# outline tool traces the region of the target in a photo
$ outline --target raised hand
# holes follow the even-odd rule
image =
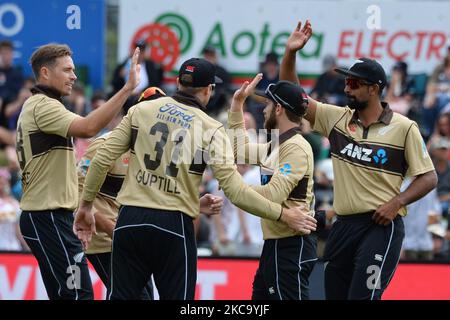
[[[136,48],[131,59],[131,64],[128,76],[128,79],[124,87],[131,92],[135,90],[135,88],[139,85],[140,81],[140,70],[141,66],[138,62],[139,54],[140,54],[140,50],[137,46]]]
[[[303,24],[299,21],[297,26],[295,30],[292,32],[287,41],[286,45],[286,49],[290,51],[297,51],[303,48],[308,41],[312,35],[312,29],[311,24],[309,20],[306,20],[306,22],[302,30],[301,25]]]
[[[258,73],[253,79],[250,83],[246,80],[239,89],[234,93],[231,105],[231,111],[233,112],[237,112],[242,110],[243,106],[243,104],[247,98],[249,96],[254,93],[256,87],[261,80],[263,76],[262,73]]]

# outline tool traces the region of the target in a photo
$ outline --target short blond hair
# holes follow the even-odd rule
[[[30,63],[34,74],[36,79],[39,79],[39,73],[41,68],[45,66],[48,67],[52,67],[55,63],[57,58],[67,56],[72,56],[72,52],[69,46],[65,44],[49,43],[51,44],[44,45],[35,50],[32,55],[30,59]]]

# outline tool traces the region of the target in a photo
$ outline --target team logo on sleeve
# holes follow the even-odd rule
[[[84,176],[86,175],[90,165],[91,161],[90,159],[82,159],[79,164],[79,167],[81,171]]]
[[[279,172],[285,176],[289,175],[290,173],[291,175],[292,169],[292,168],[290,164],[287,163],[285,164],[281,167],[279,171],[281,171]]]

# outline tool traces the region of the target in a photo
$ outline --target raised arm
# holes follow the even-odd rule
[[[312,29],[310,21],[307,20],[302,30],[301,26],[303,24],[299,21],[297,26],[291,34],[288,39],[286,43],[285,52],[281,63],[280,72],[280,80],[287,80],[299,84],[299,82],[296,71],[296,53],[304,47],[310,38],[312,34]],[[316,108],[317,106],[317,101],[308,96],[308,107],[307,112],[304,118],[310,122],[312,127],[314,125]]]
[[[269,201],[245,184],[234,163],[231,153],[226,151],[231,149],[230,143],[225,133],[223,128],[219,128],[214,135],[210,145],[209,153],[211,157],[208,163],[225,194],[232,203],[243,210],[265,219],[284,222],[290,227],[295,230],[307,234],[315,230],[315,220],[312,219],[304,212],[305,208],[282,208],[281,204]]]
[[[245,81],[241,87],[234,93],[231,105],[228,119],[229,135],[233,148],[233,151],[235,159],[239,164],[259,164],[262,157],[266,155],[268,146],[268,144],[250,143],[244,124],[243,106],[246,99],[253,94],[257,85],[263,77],[262,73],[258,73],[251,82]]]
[[[133,55],[128,80],[124,86],[110,99],[104,104],[97,109],[90,113],[85,117],[76,118],[71,124],[68,131],[68,136],[87,138],[94,136],[112,120],[120,110],[128,98],[140,82],[140,64],[138,64],[139,48],[136,48]]]

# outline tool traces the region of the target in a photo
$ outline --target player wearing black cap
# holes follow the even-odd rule
[[[286,81],[282,81],[269,85],[265,92],[256,92],[256,94],[264,97],[266,105],[264,110],[265,130],[279,130],[278,144],[271,142],[264,144],[250,144],[244,127],[243,104],[248,96],[253,93],[254,89],[262,78],[262,74],[258,74],[250,84],[246,83],[234,95],[230,110],[228,123],[230,128],[235,130],[233,145],[235,155],[241,149],[245,149],[245,163],[251,163],[250,155],[255,154],[261,155],[255,163],[261,167],[261,186],[252,187],[266,198],[281,204],[286,208],[303,205],[310,216],[314,216],[314,206],[313,183],[314,164],[311,146],[302,136],[299,127],[301,120],[307,109],[308,101],[306,94],[301,87],[296,84]],[[264,244],[258,269],[254,279],[252,299],[257,300],[301,300],[309,298],[309,276],[317,259],[316,248],[316,236],[308,233],[298,232],[279,222],[262,219],[261,223],[264,237]]]
[[[309,105],[305,118],[310,122],[314,129],[329,139],[334,175],[334,209],[338,214],[328,239],[324,255],[325,267],[325,290],[327,299],[380,299],[395,271],[399,259],[404,233],[402,217],[406,215],[406,205],[421,198],[436,186],[437,180],[434,168],[416,123],[397,113],[393,113],[388,104],[381,101],[381,93],[386,84],[386,77],[383,67],[373,59],[360,58],[348,69],[335,69],[346,76],[345,90],[349,103],[345,108],[320,103],[308,97]],[[311,24],[308,20],[302,30],[300,22],[288,39],[280,73],[281,79],[298,82],[295,66],[295,55],[307,42],[312,34]],[[406,174],[416,178],[405,191],[400,192],[400,187]]]
[[[194,58],[186,61],[181,65],[177,82],[178,90],[173,96],[139,103],[132,107],[122,121],[98,150],[90,165],[85,181],[82,198],[75,220],[74,229],[84,245],[88,244],[95,227],[95,219],[91,212],[92,203],[105,178],[108,168],[124,152],[131,148],[127,174],[116,201],[122,205],[113,235],[110,291],[108,295],[109,299],[138,299],[144,286],[152,274],[161,299],[194,299],[196,282],[197,252],[192,220],[199,215],[199,187],[206,164],[210,166],[226,196],[235,204],[244,210],[270,220],[280,220],[295,230],[307,233],[315,229],[315,220],[298,208],[283,208],[280,204],[269,201],[245,185],[235,166],[230,143],[222,124],[205,114],[202,110],[210,99],[214,86],[220,79],[216,79],[214,65],[203,59]]]

